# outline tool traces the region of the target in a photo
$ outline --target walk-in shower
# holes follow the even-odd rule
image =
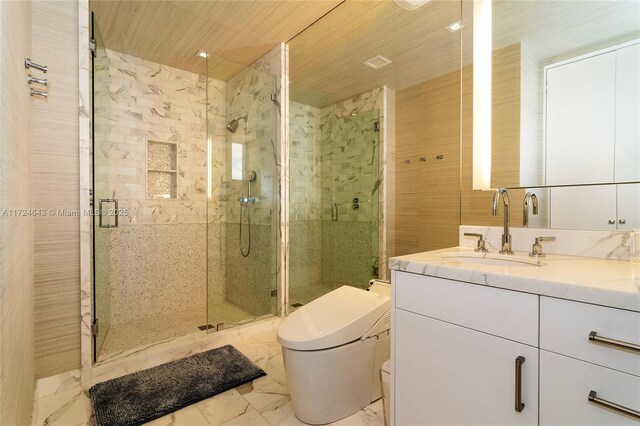
[[[290,100],[289,107],[291,119],[289,126],[290,150],[290,175],[296,177],[290,181],[289,196],[290,201],[289,218],[289,309],[294,309],[342,285],[365,288],[370,280],[379,277],[379,250],[380,142],[380,122],[383,118],[381,110],[383,91],[378,89],[339,101],[333,99],[329,94],[306,88],[298,87],[292,81],[292,92],[305,94]]]
[[[280,143],[278,110],[270,95],[279,92],[280,47],[250,66],[233,63],[213,55],[201,60],[200,68],[186,70],[136,57],[134,52],[110,50],[94,24],[96,51],[92,66],[93,141],[92,170],[94,206],[102,205],[104,213],[94,221],[93,233],[94,317],[94,360],[109,360],[134,348],[194,333],[212,332],[277,314],[276,282],[279,238],[277,212],[279,178],[275,161]],[[108,209],[116,207],[120,208],[117,218]]]

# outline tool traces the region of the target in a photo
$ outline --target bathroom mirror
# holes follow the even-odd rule
[[[491,188],[510,188],[511,200],[516,207],[512,213],[512,226],[523,226],[523,197],[527,191],[535,192],[540,204],[540,215],[531,216],[530,227],[622,230],[640,227],[640,80],[640,1],[517,1],[493,0],[492,5],[492,51]],[[490,216],[491,192],[465,191],[463,175],[462,224],[498,225],[498,218]],[[467,48],[463,52],[463,64],[472,64],[473,21],[471,12],[465,14],[465,40]],[[463,164],[471,163],[472,151],[463,131]],[[470,103],[473,90],[463,81],[463,106]]]
[[[640,1],[493,1],[493,115],[492,150],[494,154],[491,187],[523,187],[640,182],[640,53]]]

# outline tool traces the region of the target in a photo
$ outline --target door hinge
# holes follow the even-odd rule
[[[272,290],[270,294],[272,298],[273,297],[277,297],[277,290]]]
[[[91,326],[91,332],[94,337],[98,335],[99,328],[98,327],[98,321],[99,320],[95,319]]]
[[[95,59],[96,49],[96,44],[95,39],[90,39],[89,44],[89,49],[92,54],[92,55]]]
[[[376,121],[375,123],[374,121],[374,131],[375,131],[379,132],[380,130],[380,121]]]

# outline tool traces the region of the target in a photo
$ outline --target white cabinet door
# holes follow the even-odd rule
[[[394,425],[399,426],[440,425],[538,425],[538,348],[514,342],[398,309],[397,308],[393,326],[395,335],[394,378]],[[521,400],[525,405],[521,412],[515,411],[516,387],[516,359],[519,355],[526,359],[522,365]]]
[[[600,186],[567,187],[550,188],[549,192],[550,222],[550,228],[573,229],[606,230],[616,230],[617,215],[616,208],[616,185],[604,185]]]
[[[620,425],[637,425],[638,421],[627,415],[611,410],[592,402],[588,398],[591,391],[595,391],[597,397],[639,411],[640,407],[640,377],[635,376],[542,350],[540,354],[540,426],[561,425],[565,426],[572,425],[588,426],[593,425],[613,426]]]
[[[618,230],[640,229],[640,184],[624,184],[620,185],[617,185],[618,220]],[[640,162],[635,166],[640,169]]]
[[[547,87],[546,100],[546,185],[552,185],[614,182],[614,149],[616,90],[615,81],[616,51],[607,53],[547,69],[546,74]]]
[[[640,43],[616,51],[616,99],[615,174],[616,182],[635,181],[640,180]]]

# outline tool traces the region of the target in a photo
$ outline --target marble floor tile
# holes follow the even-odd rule
[[[262,414],[265,410],[272,410],[285,403],[288,398],[288,391],[268,376],[264,376],[237,388],[239,393],[249,402],[253,408]]]
[[[383,410],[380,399],[369,406],[346,418],[331,424],[337,426],[384,426],[384,415],[382,411]]]
[[[92,414],[91,405],[89,399],[78,384],[77,389],[68,390],[44,397],[37,400],[36,418],[34,424],[38,426],[65,426],[88,425],[92,420]]]
[[[261,415],[273,426],[278,426],[286,424],[291,425],[304,425],[304,423],[300,422],[295,416],[290,398],[286,397],[260,411]]]
[[[258,412],[251,408],[251,409],[244,414],[228,422],[224,423],[224,426],[270,426],[269,422],[261,416]]]
[[[76,389],[80,386],[81,374],[80,370],[75,370],[70,372],[66,372],[58,375],[45,378],[38,380],[36,386],[36,398],[40,398],[70,390]]]
[[[187,426],[209,426],[210,424],[205,416],[196,405],[191,405],[150,422],[146,425],[153,426],[178,426],[182,425]]]
[[[246,399],[239,393],[237,389],[233,389],[197,403],[196,405],[207,419],[210,425],[215,426],[219,426],[244,414],[251,408]]]
[[[276,340],[276,325],[272,325],[273,329],[254,335],[239,335],[228,342],[234,345],[249,358],[265,370],[267,375],[249,383],[189,406],[171,414],[155,420],[149,425],[192,426],[204,425],[209,426],[297,426],[305,424],[295,417],[288,390],[281,349]],[[77,379],[77,372],[71,372],[39,382],[39,389],[35,393],[33,426],[60,426],[93,425],[92,411],[90,401],[81,390],[81,386]],[[341,426],[384,426],[383,404],[379,400],[355,414],[334,424]]]

